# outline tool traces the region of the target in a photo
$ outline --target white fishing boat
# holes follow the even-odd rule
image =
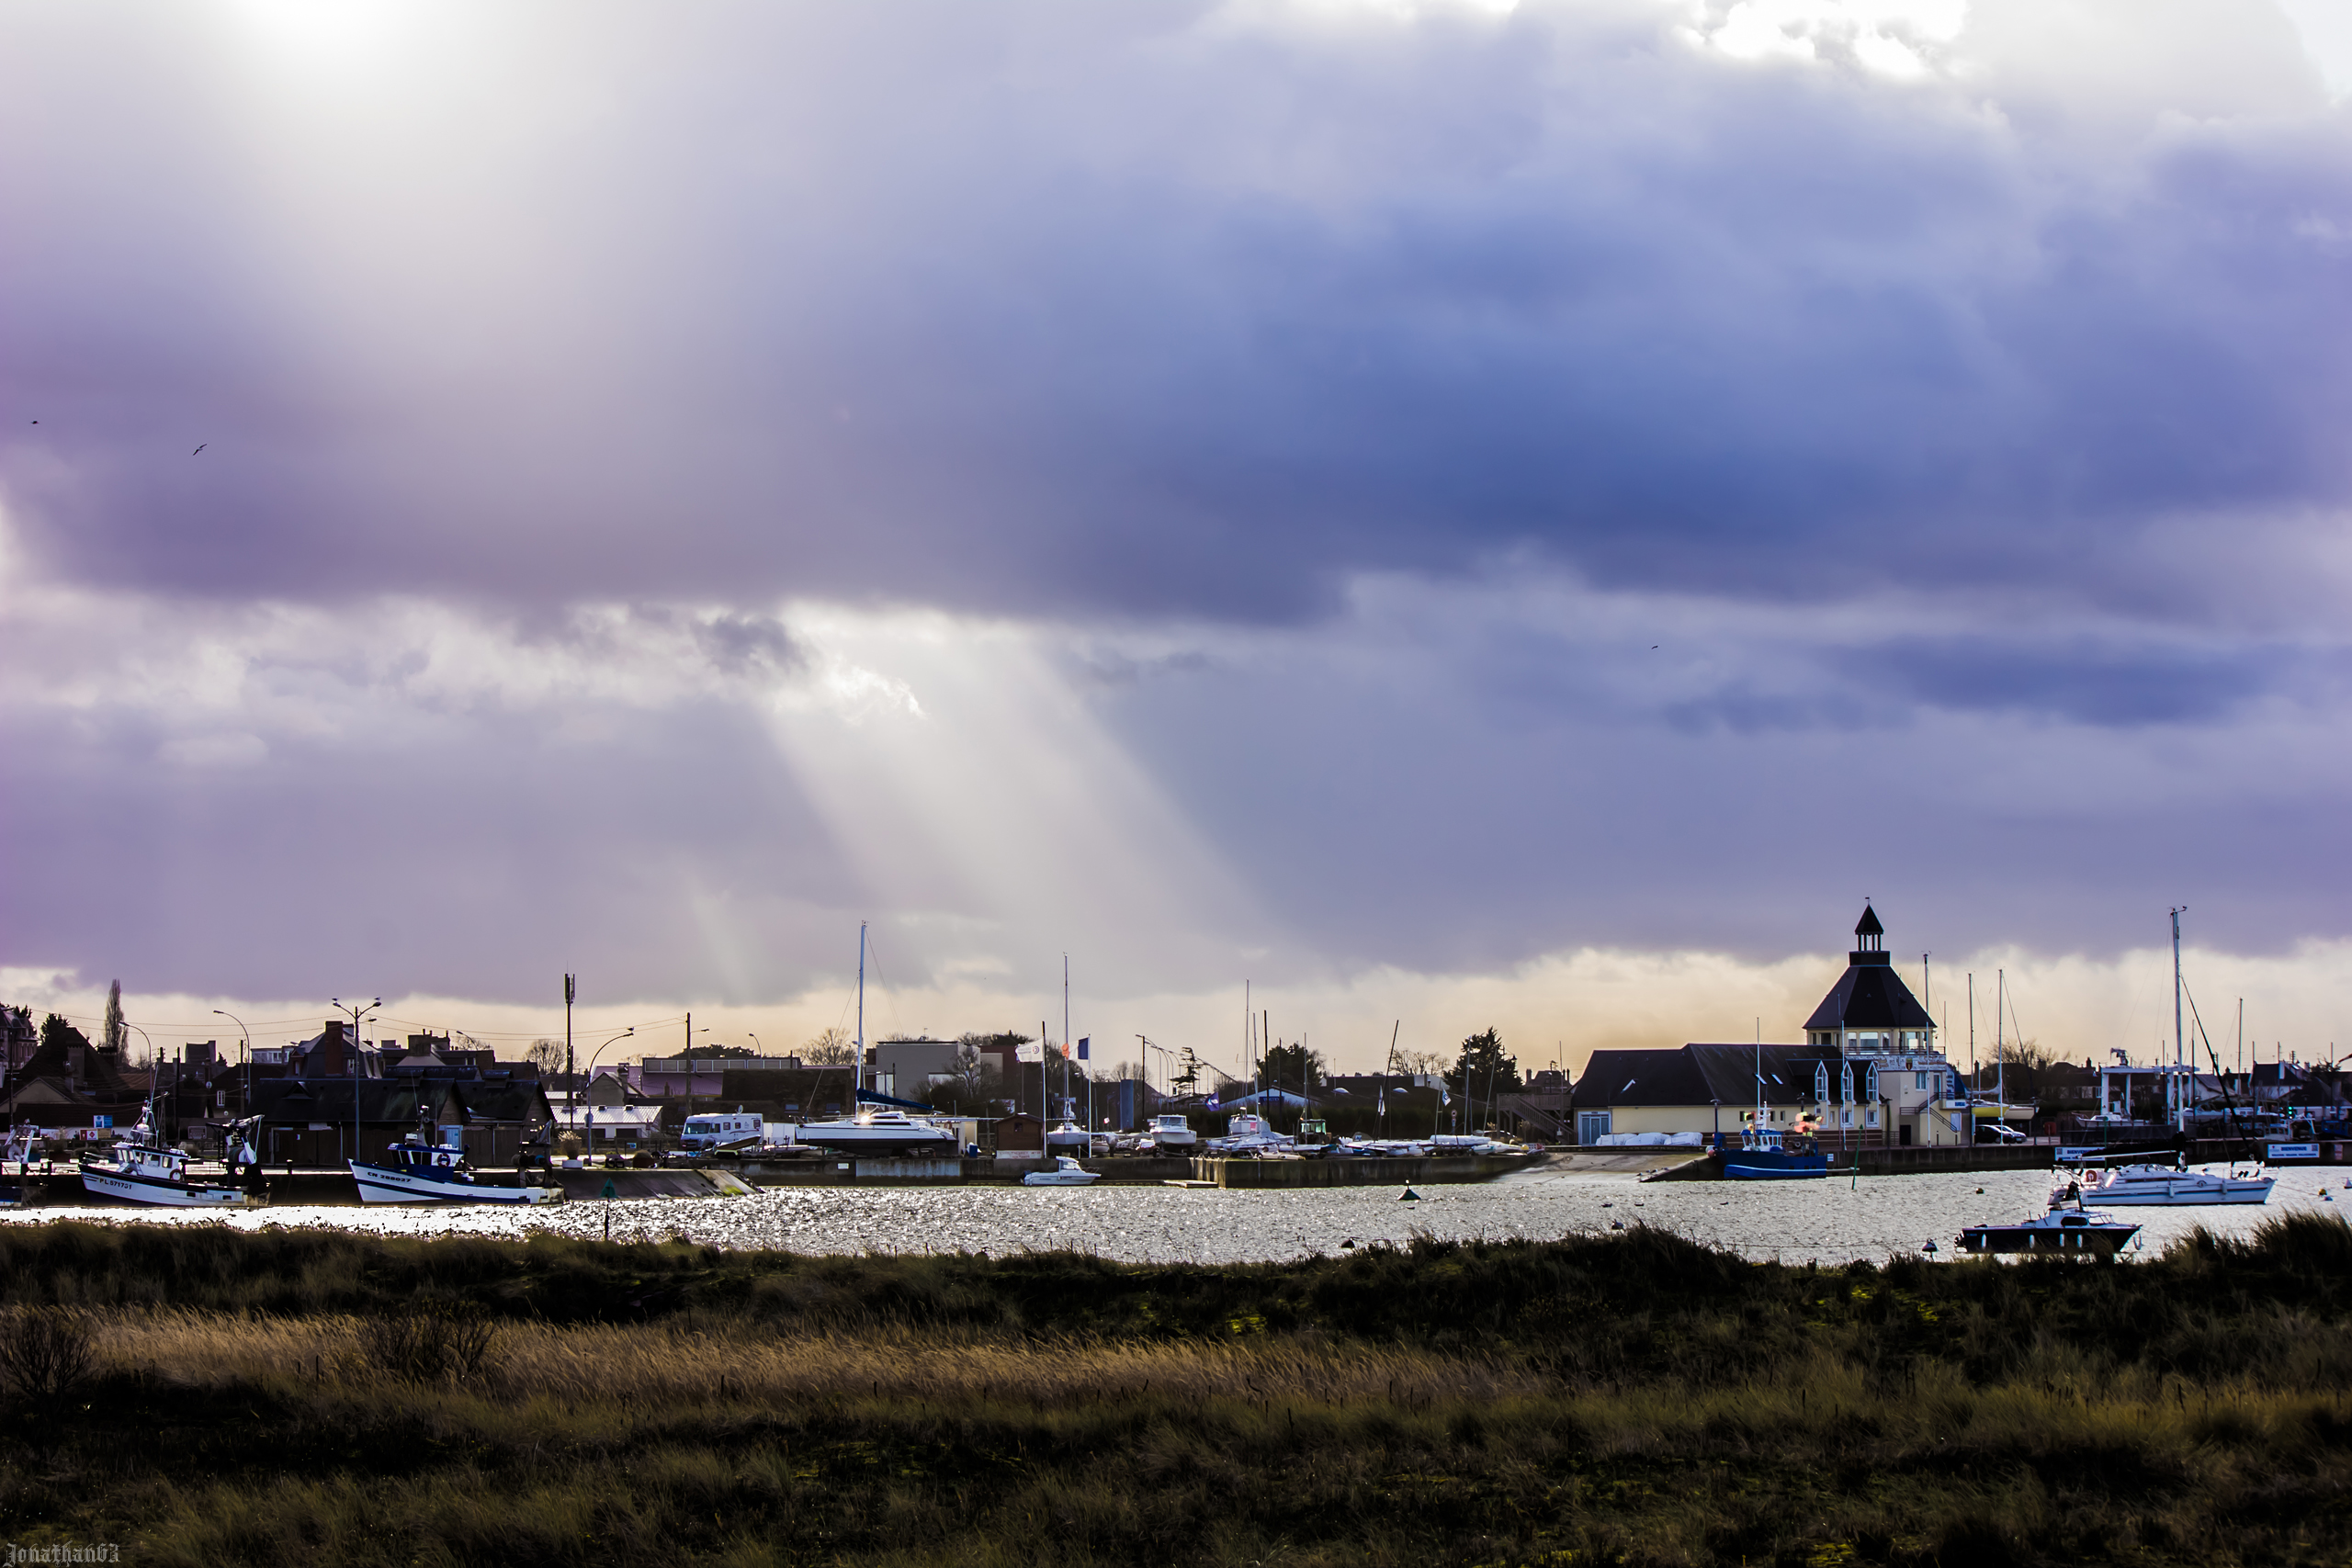
[[[1230,1117],[1226,1135],[1209,1140],[1204,1146],[1205,1152],[1216,1156],[1277,1156],[1295,1153],[1295,1140],[1288,1134],[1278,1133],[1263,1116],[1244,1112]]]
[[[85,1156],[78,1164],[84,1190],[94,1195],[153,1206],[201,1208],[247,1207],[261,1203],[261,1197],[237,1186],[198,1179],[188,1173],[189,1158],[184,1152],[166,1146],[155,1130],[152,1100],[130,1139],[116,1143],[107,1154]]]
[[[2078,1199],[2083,1204],[2102,1208],[2123,1206],[2192,1206],[2265,1203],[2275,1185],[2275,1178],[2265,1175],[2219,1174],[2143,1163],[2123,1166],[2103,1171],[2086,1170],[2067,1179],[2059,1200]]]
[[[1089,1185],[1100,1179],[1098,1173],[1087,1170],[1076,1159],[1067,1156],[1057,1156],[1056,1167],[1052,1169],[1029,1172],[1023,1177],[1023,1185],[1035,1187],[1066,1187]]]
[[[528,1185],[510,1187],[481,1182],[469,1165],[461,1144],[431,1144],[414,1133],[388,1147],[383,1161],[347,1161],[364,1203],[465,1203],[539,1204],[563,1201],[560,1189]]]

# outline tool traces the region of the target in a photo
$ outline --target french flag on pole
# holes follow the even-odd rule
[[[1090,1037],[1080,1037],[1077,1045],[1077,1059],[1083,1061],[1089,1059],[1090,1048]]]

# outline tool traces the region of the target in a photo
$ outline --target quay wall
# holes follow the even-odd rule
[[[1142,1156],[1082,1160],[1081,1165],[1097,1173],[1102,1185],[1159,1185],[1169,1181],[1205,1182],[1220,1188],[1254,1190],[1484,1181],[1535,1163],[1526,1156],[1454,1156],[1432,1158],[1248,1159]],[[981,1159],[956,1161],[842,1160],[837,1159],[745,1162],[739,1173],[753,1186],[842,1185],[900,1182],[933,1185],[1018,1184],[1024,1174],[1041,1168],[1034,1162]]]

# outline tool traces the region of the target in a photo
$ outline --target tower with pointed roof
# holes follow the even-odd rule
[[[1868,901],[1854,931],[1856,941],[1847,969],[1804,1024],[1808,1044],[1833,1047],[1849,1056],[1930,1055],[1936,1051],[1933,1021],[1895,970],[1883,942],[1885,930]]]

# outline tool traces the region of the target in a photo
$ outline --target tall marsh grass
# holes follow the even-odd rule
[[[1654,1233],[1497,1247],[1430,1245],[1276,1269],[1126,1269],[1087,1258],[824,1260],[667,1248],[422,1243],[288,1247],[216,1233],[222,1258],[183,1241],[180,1301],[114,1272],[153,1258],[108,1238],[20,1236],[0,1287],[22,1303],[69,1300],[91,1329],[90,1408],[16,1408],[0,1436],[0,1518],[10,1529],[123,1540],[157,1563],[573,1563],[644,1557],[702,1562],[1301,1564],[2340,1562],[2352,1554],[2352,1332],[2342,1227],[2277,1223],[2245,1243],[2200,1236],[2146,1264],[1917,1265],[1819,1270],[1749,1265]],[[474,1355],[404,1358],[383,1337],[402,1321],[479,1330]]]

